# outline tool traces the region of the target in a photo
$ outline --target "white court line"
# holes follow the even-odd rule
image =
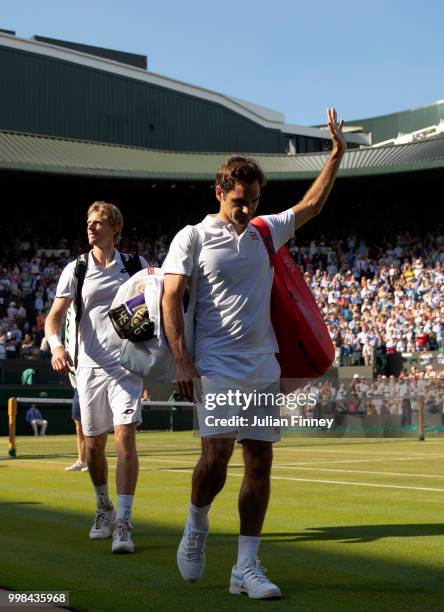
[[[326,463],[330,465],[331,463],[338,464],[361,463],[387,462],[387,459],[379,458],[366,460],[364,459],[333,461],[293,462],[286,462],[282,464],[276,463],[273,464],[274,467],[288,468],[293,467],[300,469],[304,466],[309,466],[322,465]],[[194,466],[197,462],[196,460],[185,460],[165,458],[145,457],[141,456],[139,459],[139,463],[147,462],[162,463],[189,464]],[[24,459],[19,458],[11,459],[14,463],[21,462],[62,464],[66,461],[74,460],[74,456],[69,457],[63,457],[58,461],[54,461],[36,458],[34,459],[30,458]],[[416,457],[403,457],[399,458],[390,459],[390,461],[409,461],[416,460]],[[231,465],[231,467],[243,467],[243,463],[236,465]],[[312,468],[321,471],[327,468]],[[345,470],[331,470],[334,471],[347,471]]]
[[[65,457],[61,457],[59,461],[34,458],[29,458],[25,459],[19,458],[9,459],[14,463],[23,462],[55,464],[63,464],[75,459],[75,456]],[[164,458],[144,457],[139,457],[139,463],[147,462],[162,463],[189,464],[194,466],[197,462],[196,460],[185,460]],[[309,466],[321,464],[331,464],[332,460],[328,461],[300,462],[295,462],[282,464],[274,463],[274,467],[299,466]],[[363,459],[361,460],[346,460],[332,462],[336,464],[351,463],[361,463],[386,462],[386,459],[371,459],[367,461]],[[400,461],[413,460],[416,458],[408,457],[398,458],[391,461]],[[233,465],[230,467],[243,467],[243,464]]]
[[[335,461],[329,461],[297,462],[273,463],[273,467],[307,466],[329,464],[369,463],[378,462],[387,462],[387,459],[376,458],[368,460],[362,459]],[[153,462],[178,463],[180,464],[187,463],[195,465],[197,461],[170,459],[157,459],[153,457],[139,457],[139,461],[140,463],[152,461]],[[414,457],[402,457],[400,458],[390,459],[390,461],[411,461],[417,459]],[[239,464],[238,466],[232,465],[229,467],[243,467],[243,464]],[[333,470],[337,472],[342,470]]]
[[[345,481],[338,481],[315,479],[311,479],[277,476],[271,476],[271,480],[278,480],[293,481],[314,483],[331,484],[353,486],[357,486],[379,488],[389,488],[407,490],[409,490],[443,492],[444,494],[444,489],[440,488],[420,487],[395,485],[368,483]],[[160,471],[175,473],[185,473],[190,474],[189,470],[171,469],[165,469]],[[232,473],[228,473],[227,476],[232,476],[243,477],[243,474]]]
[[[339,464],[347,463],[387,462],[387,459],[381,458],[377,458],[368,460],[362,459],[333,461],[331,460],[303,462],[285,462],[283,465],[299,466],[323,464],[332,464],[330,463]],[[197,459],[193,461],[161,458],[157,459],[152,457],[139,456],[139,462],[147,461],[179,463],[190,463],[194,465],[197,463]],[[416,457],[403,457],[394,459],[390,459],[390,461],[405,461],[416,460]],[[275,466],[279,464],[274,463]]]
[[[372,450],[351,450],[338,448],[332,449],[323,449],[319,446],[299,448],[294,446],[288,447],[278,446],[275,450],[279,453],[287,452],[291,451],[303,453],[325,453],[348,454],[361,454],[382,456],[380,455],[393,456],[401,455],[405,454],[406,450],[401,451],[389,452],[380,449],[376,451]],[[444,458],[444,446],[442,453],[430,453],[424,454],[423,452],[417,453],[412,451],[415,456],[419,458],[432,456],[437,457]],[[409,453],[412,449],[408,449]]]
[[[13,464],[21,462],[42,463],[54,464],[63,465],[66,463],[75,459],[75,457],[64,457],[58,461],[54,460],[38,459],[39,458],[33,459],[30,458],[26,459],[16,458],[8,460]],[[156,463],[168,463],[189,464],[193,466],[198,462],[196,461],[181,460],[158,458],[160,459],[150,458],[143,458],[139,457],[139,463],[146,461],[150,461]],[[109,463],[111,468],[114,464]],[[233,467],[242,467],[241,465],[237,466],[237,465]]]
[[[410,457],[389,458],[391,459],[383,458],[357,459],[349,460],[340,460],[336,461],[331,459],[329,460],[318,461],[302,462],[286,462],[286,465],[316,465],[320,464],[321,465],[326,463],[329,464],[333,463],[336,464],[362,463],[384,462],[391,461],[412,461],[417,459],[417,457],[413,457],[409,456]]]
[[[337,469],[331,468],[303,467],[273,464],[273,468],[296,470],[309,471],[338,472],[342,473],[359,474],[369,474],[391,476],[402,476],[424,478],[435,478],[439,479],[444,478],[444,475],[421,474],[413,473],[406,473],[388,472],[380,471],[358,470]]]
[[[63,461],[45,460],[39,459],[15,459],[10,461],[13,466],[18,463],[29,462],[33,463],[35,465],[43,463],[48,464],[52,464],[60,466],[68,466],[68,462]],[[143,467],[139,467],[139,471],[164,471],[164,468],[160,469]],[[108,462],[108,467],[112,469],[116,469],[117,464]],[[190,465],[194,466],[194,462],[182,462],[177,461],[183,465],[185,463],[190,463]],[[235,467],[243,467],[241,466],[232,466]],[[160,460],[163,462],[168,460]],[[170,471],[175,471],[174,469]],[[187,471],[186,469],[182,471]]]
[[[285,464],[273,463],[273,468],[308,471],[342,472],[344,473],[359,474],[370,474],[390,476],[399,476],[425,478],[444,478],[444,475],[421,474],[413,473],[383,472],[385,471],[357,470],[353,470],[329,468],[307,467],[303,466],[312,464]],[[177,463],[182,464],[186,463],[194,466],[196,462],[190,461],[186,461],[150,458],[143,457],[142,461],[154,462]],[[230,468],[243,468],[244,464],[230,464]],[[404,458],[408,460],[412,458]],[[360,462],[364,460],[356,460]],[[346,463],[345,462],[337,462],[339,463]]]
[[[360,470],[336,469],[332,468],[302,467],[297,465],[279,464],[273,464],[273,468],[308,471],[318,471],[357,474],[363,474],[402,477],[431,478],[440,479],[444,478],[444,475],[438,475],[409,473],[387,472],[380,471]],[[195,461],[184,461],[169,459],[142,458],[146,461],[156,463],[174,463],[195,465]],[[13,463],[23,462],[55,464],[64,466],[65,461],[57,461],[37,459],[14,459]],[[176,471],[189,473],[189,470],[172,470],[164,469],[156,470],[152,468],[146,468],[140,467],[140,471]],[[243,464],[231,464],[230,468],[244,468]],[[117,464],[109,463],[110,468],[115,469]],[[282,479],[285,477],[280,477],[274,476],[275,479]],[[230,474],[239,476],[241,474]],[[297,480],[306,480],[304,479],[294,479]],[[382,485],[372,485],[375,486],[384,486]],[[395,486],[393,485],[383,485],[386,486]]]

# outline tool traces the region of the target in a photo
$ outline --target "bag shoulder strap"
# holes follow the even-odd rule
[[[74,363],[74,368],[77,368],[78,356],[78,347],[79,343],[78,339],[79,331],[79,324],[82,313],[82,290],[86,274],[88,262],[88,253],[84,253],[77,258],[75,268],[75,276],[77,279],[77,284],[75,300],[75,346],[73,359]]]
[[[186,309],[187,315],[185,319],[185,341],[192,355],[194,355],[194,322],[195,310],[197,299],[197,292],[198,274],[199,270],[198,263],[199,257],[202,247],[202,242],[203,238],[201,230],[198,226],[192,226],[192,241],[193,269],[189,289],[188,303],[186,305]]]
[[[193,230],[193,241],[192,245],[193,257],[193,268],[190,285],[190,304],[194,307],[196,302],[197,294],[198,269],[198,262],[200,254],[202,247],[202,242],[203,238],[202,233],[200,229],[197,225],[192,226]]]
[[[75,298],[76,322],[80,321],[81,316],[82,312],[82,290],[86,274],[88,262],[88,253],[84,253],[79,256],[76,261],[75,270],[75,276],[77,279],[76,297]]]
[[[273,241],[270,228],[266,222],[262,217],[256,217],[250,222],[259,232],[269,255],[271,263],[273,263],[273,258],[276,254],[276,252]]]
[[[129,254],[120,252],[120,255],[125,268],[130,277],[131,277],[142,269],[142,266],[139,255],[134,253]]]

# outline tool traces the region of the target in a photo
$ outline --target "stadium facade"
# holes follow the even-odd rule
[[[11,32],[2,31],[0,35],[0,56],[2,95],[0,103],[0,168],[7,171],[39,172],[79,176],[157,180],[212,181],[214,170],[227,153],[240,152],[258,155],[270,180],[301,181],[313,178],[324,163],[331,142],[325,127],[288,125],[282,113],[226,95],[155,74],[146,69],[147,59],[143,56],[35,36],[32,40],[20,39]],[[444,143],[439,126],[444,116],[444,102],[386,117],[353,121],[347,128],[348,150],[339,176],[363,176],[440,168],[444,167]],[[400,127],[416,131],[417,138],[404,139],[404,147],[393,148]],[[388,141],[378,146],[380,140]]]
[[[30,40],[17,38],[11,31],[0,31],[0,75],[2,90],[0,105],[0,169],[102,177],[206,181],[212,178],[215,168],[227,153],[240,152],[258,155],[270,180],[307,180],[316,175],[323,164],[331,142],[325,127],[288,125],[282,113],[226,95],[155,74],[147,70],[147,57],[37,36]],[[348,150],[339,176],[357,176],[440,168],[444,166],[444,146],[439,125],[444,125],[444,101],[421,109],[353,122],[347,128]],[[418,137],[395,149],[392,145],[401,128],[418,131]],[[433,127],[436,138],[426,138]],[[382,139],[388,143],[376,147]]]
[[[176,151],[224,152],[233,150],[258,153],[285,153],[289,141],[298,146],[298,152],[322,151],[330,148],[327,131],[316,128],[286,125],[282,114],[229,96],[177,81],[149,72],[143,68],[143,57],[103,50],[35,36],[33,40],[24,40],[4,33],[0,38],[0,60],[2,80],[1,129],[12,131],[146,148]],[[365,136],[352,134],[349,139],[351,147],[365,143]]]

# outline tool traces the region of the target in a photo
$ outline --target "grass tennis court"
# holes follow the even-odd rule
[[[239,449],[234,454],[225,488],[211,509],[206,574],[201,583],[184,584],[176,568],[176,549],[187,513],[191,470],[198,455],[199,441],[188,432],[182,433],[139,433],[138,440],[141,469],[133,519],[136,553],[128,556],[113,556],[110,551],[111,541],[89,541],[87,536],[94,515],[94,498],[87,473],[65,473],[64,468],[74,458],[75,436],[18,437],[18,459],[0,461],[0,502],[1,544],[0,585],[15,590],[70,590],[70,607],[79,610],[243,610],[271,608],[275,610],[442,610],[444,591],[444,440],[331,440],[286,439],[275,447],[271,502],[265,525],[260,557],[272,580],[281,587],[284,597],[281,601],[261,602],[228,594],[231,565],[235,562],[238,525],[236,501],[242,470]],[[113,479],[115,459],[110,438],[110,466]],[[7,438],[1,438],[2,457],[7,455]]]

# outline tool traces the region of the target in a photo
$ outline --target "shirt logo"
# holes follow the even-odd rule
[[[250,235],[253,240],[258,240],[258,236],[257,236],[256,232],[252,231],[251,230]]]

